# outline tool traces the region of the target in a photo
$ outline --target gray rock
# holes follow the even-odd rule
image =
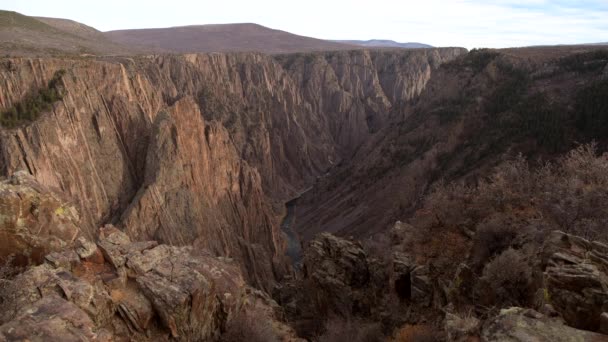
[[[80,261],[78,254],[74,250],[71,249],[60,252],[55,252],[48,254],[45,258],[46,261],[56,268],[64,268],[68,270],[71,270],[73,266],[77,265]]]
[[[543,245],[543,262],[546,266],[545,271],[546,286],[551,304],[569,325],[581,329],[596,331],[600,328],[600,317],[602,313],[608,311],[608,276],[605,272],[605,261],[607,256],[608,246],[597,242],[591,242],[584,239],[561,232],[555,230]]]
[[[132,269],[138,274],[143,274],[149,271],[155,267],[164,259],[170,256],[171,248],[165,245],[161,245],[154,248],[142,251],[138,251],[131,254],[128,259],[127,266]]]
[[[0,341],[30,341],[34,342],[57,341],[97,341],[98,337],[94,330],[94,324],[87,314],[74,304],[56,295],[52,295],[43,298],[23,308],[14,319],[0,327]]]
[[[594,341],[598,342],[603,341],[608,341],[608,336],[588,331],[579,330],[565,325],[558,320],[548,318],[533,310],[514,307],[513,308],[501,310],[499,315],[485,324],[481,333],[481,340],[488,342],[492,341],[509,342],[551,342]]]

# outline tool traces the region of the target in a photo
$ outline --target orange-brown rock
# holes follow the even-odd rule
[[[77,211],[69,202],[47,188],[37,183],[33,177],[23,170],[11,176],[8,180],[0,182],[0,262],[4,262],[9,257],[14,258],[13,262],[24,266],[33,263],[39,263],[43,261],[46,254],[63,249],[72,245],[81,234],[79,227],[80,219]]]
[[[39,341],[48,340],[75,340],[124,341],[129,340],[154,341],[159,340],[216,341],[226,329],[226,325],[241,312],[255,309],[261,316],[257,318],[271,321],[272,333],[289,341],[296,340],[295,335],[289,327],[280,321],[281,311],[277,304],[262,292],[251,288],[247,285],[236,263],[230,259],[213,256],[206,251],[189,247],[177,247],[147,242],[132,242],[123,232],[112,226],[102,227],[97,246],[105,253],[107,264],[92,263],[77,253],[82,248],[66,249],[48,255],[46,263],[31,268],[12,279],[3,281],[0,299],[3,309],[0,313],[0,341],[25,340]]]

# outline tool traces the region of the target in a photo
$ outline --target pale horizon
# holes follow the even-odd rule
[[[93,27],[101,31],[173,27],[180,26],[239,23],[253,23],[299,35],[329,40],[359,40],[382,39],[404,42],[415,42],[439,46],[462,46],[470,49],[478,47],[499,48],[541,45],[563,45],[608,42],[608,0],[582,1],[555,1],[539,0],[525,1],[497,0],[493,1],[463,0],[450,1],[430,0],[424,2],[379,0],[371,3],[359,0],[329,2],[313,0],[302,6],[293,6],[277,0],[269,0],[253,2],[239,1],[220,3],[208,1],[179,0],[157,4],[141,1],[126,1],[110,0],[101,2],[66,0],[50,1],[36,0],[0,0],[0,9],[14,11],[30,16],[39,16],[71,19]]]

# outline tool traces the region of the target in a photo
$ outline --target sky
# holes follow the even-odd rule
[[[122,29],[164,27],[207,24],[251,22],[301,35],[324,39],[388,39],[404,42],[420,42],[438,46],[488,47],[493,48],[538,45],[573,44],[599,42],[608,42],[608,0],[531,0],[527,1],[505,0],[420,0],[416,1],[400,0],[307,0],[295,2],[284,0],[166,0],[162,1],[146,0],[0,0],[0,9],[16,11],[28,15],[66,18],[78,21],[103,31]]]

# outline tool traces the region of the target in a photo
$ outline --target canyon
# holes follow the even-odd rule
[[[345,158],[389,120],[388,113],[392,106],[412,99],[420,93],[438,65],[462,54],[466,50],[449,48],[417,51],[356,51],[298,55],[224,54],[140,57],[134,58],[37,59],[21,58],[3,60],[0,106],[8,108],[22,101],[33,90],[43,87],[59,70],[66,70],[60,85],[66,96],[32,124],[1,132],[2,173],[6,176],[25,169],[42,185],[56,189],[72,201],[79,211],[83,234],[92,239],[98,227],[110,222],[123,230],[132,238],[181,245],[187,244],[236,259],[253,284],[265,288],[288,271],[279,221],[285,213],[284,202],[313,184],[314,180]]]
[[[598,46],[565,47],[467,51],[463,48],[345,50],[266,54],[255,52],[158,54],[112,54],[0,58],[0,109],[4,126],[0,130],[0,238],[0,261],[26,270],[12,275],[11,283],[28,285],[8,292],[0,301],[8,310],[0,315],[0,341],[26,339],[41,329],[49,339],[84,340],[219,340],[234,327],[262,315],[275,335],[286,341],[314,340],[327,331],[333,314],[362,326],[381,325],[375,335],[411,334],[411,330],[445,327],[445,334],[434,339],[495,341],[534,333],[551,340],[562,334],[605,341],[606,317],[606,238],[602,231],[608,214],[593,203],[605,203],[605,158],[597,155],[606,150],[608,53]],[[527,292],[510,297],[492,286],[501,261],[526,284],[503,282],[499,289],[524,286]],[[73,23],[41,18],[48,25],[98,37],[96,32]],[[514,333],[507,328],[515,324],[522,329]],[[589,316],[576,314],[581,306]]]

